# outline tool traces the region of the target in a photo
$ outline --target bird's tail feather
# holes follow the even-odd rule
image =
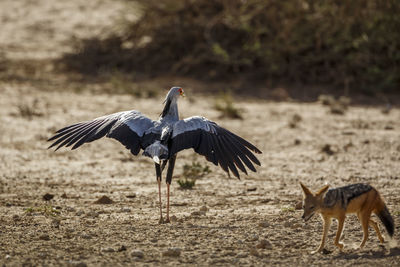
[[[157,141],[144,149],[143,155],[152,158],[155,163],[160,164],[161,160],[164,160],[168,158],[168,148],[159,141]]]

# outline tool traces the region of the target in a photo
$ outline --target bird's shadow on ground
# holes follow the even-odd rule
[[[357,253],[351,253],[353,252],[345,253],[341,253],[334,258],[336,259],[345,259],[349,260],[353,259],[357,259],[361,257],[365,259],[377,259],[382,258],[395,257],[400,255],[400,248],[396,247],[397,248],[392,248],[388,251],[389,250],[373,251],[364,251]]]

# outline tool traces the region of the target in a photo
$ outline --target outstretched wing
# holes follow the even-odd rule
[[[56,149],[57,150],[63,146],[68,147],[72,145],[72,149],[76,149],[83,144],[91,142],[105,136],[116,139],[120,142],[136,156],[139,152],[141,147],[140,144],[141,138],[147,129],[153,127],[155,122],[148,118],[138,111],[133,110],[129,111],[120,112],[100,117],[90,121],[81,122],[68,126],[57,131],[55,135],[47,141],[54,141],[49,148],[58,145]]]
[[[176,122],[173,126],[170,147],[170,156],[184,149],[192,148],[198,153],[206,157],[207,160],[217,165],[219,164],[223,170],[229,173],[229,169],[240,180],[238,169],[247,174],[245,166],[255,172],[256,170],[253,163],[260,165],[259,161],[252,152],[257,153],[261,153],[261,151],[249,142],[229,131],[219,126],[214,122],[210,121],[203,117],[195,116]]]

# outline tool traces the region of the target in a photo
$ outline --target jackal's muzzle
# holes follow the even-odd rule
[[[316,212],[314,212],[311,213],[307,215],[304,213],[302,216],[302,220],[303,218],[306,223],[315,213]]]

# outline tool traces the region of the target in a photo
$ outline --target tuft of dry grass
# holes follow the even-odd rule
[[[110,72],[105,75],[109,85],[107,89],[105,89],[106,92],[112,94],[126,94],[131,95],[138,98],[153,98],[158,96],[158,91],[154,87],[148,86],[139,86],[134,80],[134,75],[116,71],[113,72]]]
[[[42,205],[44,206],[30,207],[26,209],[25,208],[25,213],[28,214],[34,214],[36,213],[41,214],[47,217],[59,217],[60,215],[60,211],[56,208],[50,205]]]
[[[34,117],[40,117],[44,115],[44,113],[40,111],[39,110],[38,105],[38,101],[36,98],[34,101],[30,103],[26,102],[24,103],[20,103],[17,105],[18,113],[14,115],[21,117],[31,120]]]
[[[351,103],[351,99],[350,98],[345,96],[340,96],[337,100],[334,96],[330,95],[321,95],[318,97],[318,101],[323,105],[327,105],[330,109],[330,113],[340,115],[344,115],[348,108]]]
[[[177,182],[179,185],[181,189],[187,189],[191,190],[195,185],[196,180],[194,179],[190,179],[184,178],[186,179],[181,179],[177,180]]]
[[[186,163],[183,167],[183,174],[182,172],[183,179],[181,179],[177,180],[177,182],[180,186],[181,189],[191,189],[194,187],[196,180],[210,173],[211,171],[208,166],[204,166],[200,163],[193,161],[190,165]]]
[[[190,164],[192,165],[186,164],[183,167],[183,174],[181,174],[185,177],[188,177],[193,179],[197,179],[203,177],[211,172],[211,171],[208,166],[203,166],[202,164],[195,161],[194,161]]]
[[[221,112],[221,118],[242,119],[243,119],[242,114],[241,116],[242,111],[234,105],[232,96],[229,92],[225,92],[220,94],[218,98],[216,99],[214,107],[215,109]]]
[[[297,128],[299,123],[300,122],[302,121],[302,117],[298,114],[297,113],[293,115],[290,119],[288,123],[288,126],[291,128]]]

